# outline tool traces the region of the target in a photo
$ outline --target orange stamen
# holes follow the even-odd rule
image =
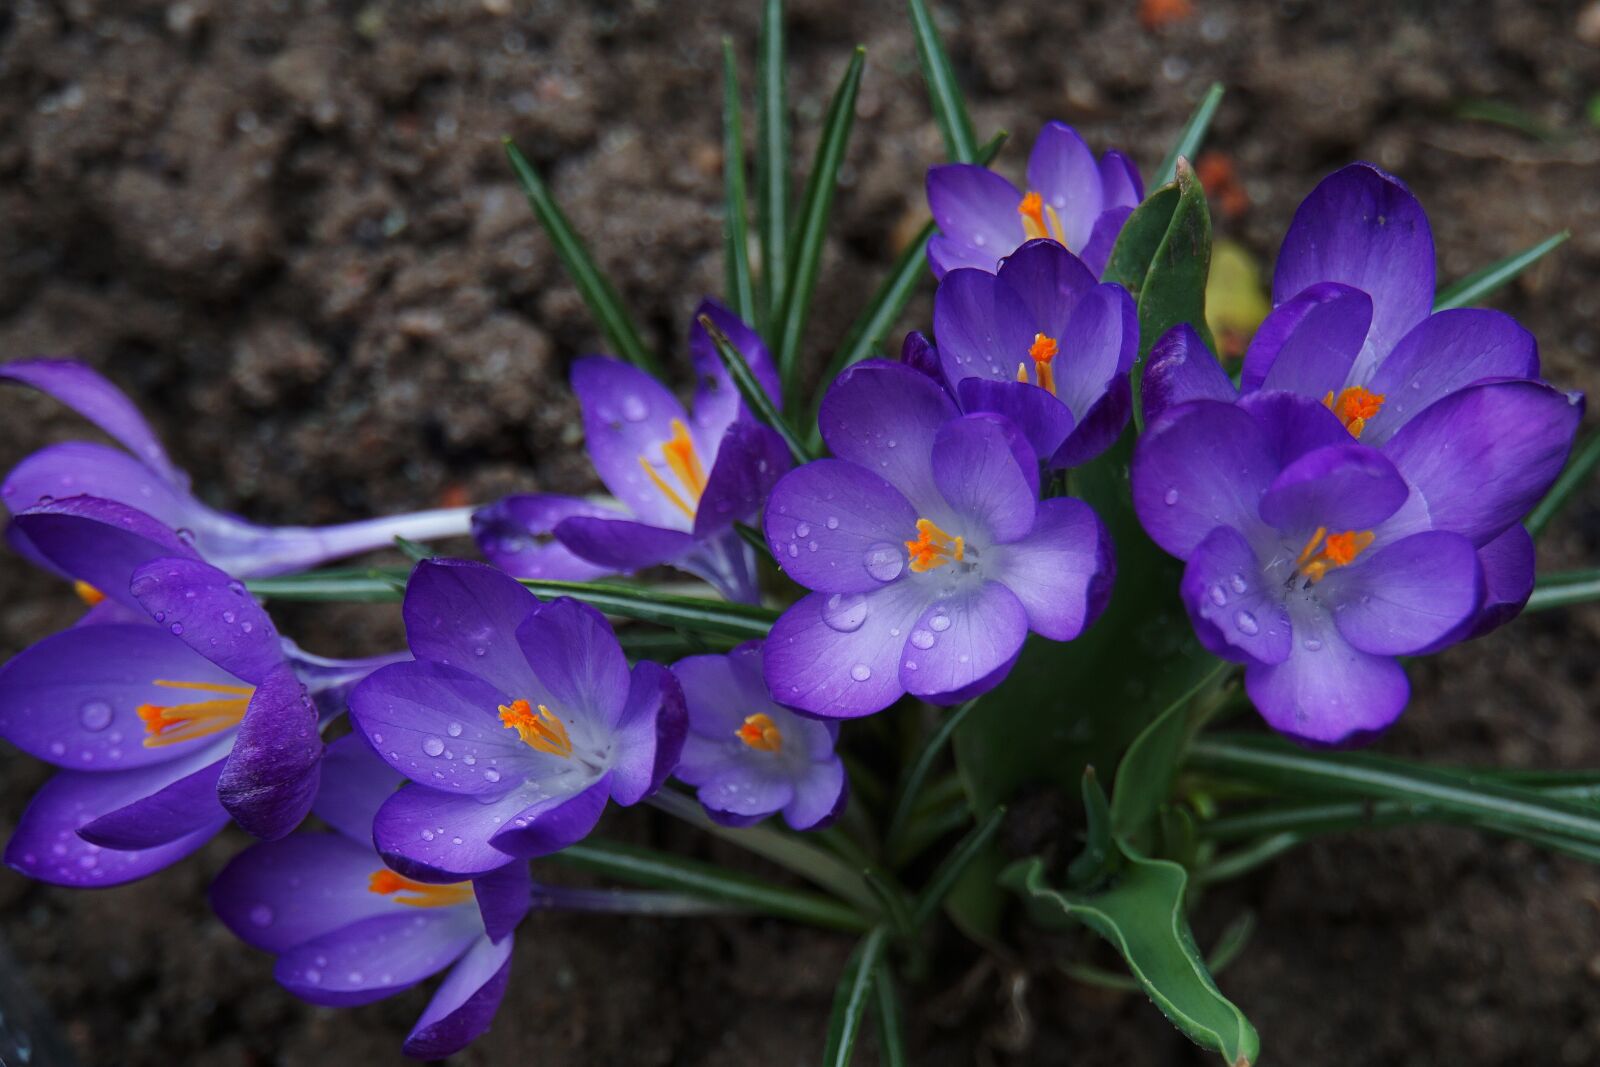
[[[1341,390],[1336,399],[1333,392],[1329,391],[1322,402],[1341,422],[1354,437],[1359,437],[1367,421],[1378,414],[1385,400],[1385,395],[1373,393],[1360,385]]]
[[[1028,191],[1019,204],[1017,210],[1022,219],[1023,228],[1027,240],[1051,238],[1066,247],[1064,229],[1054,206],[1046,205],[1038,192]]]
[[[386,896],[398,893],[403,893],[394,897],[394,903],[414,907],[442,907],[463,903],[472,899],[475,893],[470,882],[463,882],[441,885],[433,885],[416,882],[384,867],[372,873],[369,879],[368,890],[373,893]]]
[[[745,718],[743,724],[736,732],[740,740],[755,750],[777,753],[782,748],[782,734],[771,718],[766,713],[756,713]]]
[[[77,579],[73,584],[74,591],[83,603],[90,607],[96,606],[106,599],[105,594],[87,582]]]
[[[245,714],[254,687],[155,679],[152,684],[163,687],[227,694],[229,698],[168,706],[141,703],[135,712],[145,725],[147,736],[142,740],[145,747],[162,747],[207,736],[237,725]]]
[[[1331,568],[1349,566],[1375,539],[1371,531],[1346,531],[1329,535],[1325,527],[1319,527],[1306,544],[1297,558],[1297,571],[1313,584],[1323,579]]]
[[[647,456],[639,455],[639,462],[655,486],[669,501],[692,521],[698,504],[706,486],[706,472],[683,420],[675,419],[671,421],[672,436],[661,445],[662,461],[676,478],[684,491],[682,495],[658,472]]]
[[[537,705],[537,715],[527,700],[517,699],[510,705],[499,705],[499,717],[505,728],[517,730],[521,740],[536,750],[563,758],[571,758],[573,746],[564,724],[544,705]]]
[[[954,561],[964,560],[964,537],[952,537],[926,518],[919,518],[916,524],[918,540],[905,542],[908,551],[911,570],[916,573],[922,573]]]
[[[1035,368],[1035,384],[1054,395],[1055,389],[1051,364],[1058,353],[1058,345],[1055,339],[1041,333],[1036,333],[1034,340],[1028,351],[1029,358],[1033,360]],[[1025,372],[1019,366],[1019,381],[1026,381]]]

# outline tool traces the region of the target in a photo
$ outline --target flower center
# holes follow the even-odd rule
[[[234,686],[211,683],[174,681],[157,679],[151,684],[161,687],[192,690],[229,695],[224,698],[170,706],[140,704],[135,712],[144,723],[147,735],[143,740],[144,747],[162,747],[203,737],[236,726],[244,717],[254,686]]]
[[[521,740],[536,750],[565,759],[570,758],[573,752],[573,746],[565,725],[543,704],[538,705],[536,714],[528,700],[517,699],[510,705],[499,705],[499,718],[505,728],[517,730]]]
[[[1054,395],[1056,391],[1051,364],[1058,353],[1058,344],[1056,340],[1042,333],[1037,332],[1027,354],[1034,364],[1034,383]],[[1029,379],[1025,363],[1018,363],[1017,382],[1027,383]]]
[[[1345,531],[1341,533],[1328,534],[1325,527],[1318,527],[1297,558],[1296,571],[1311,583],[1319,582],[1333,568],[1346,566],[1353,562],[1359,554],[1372,544],[1375,535],[1370,531]]]
[[[1021,217],[1026,239],[1053,239],[1065,247],[1067,243],[1061,221],[1054,207],[1044,203],[1043,198],[1036,192],[1028,191],[1019,204],[1017,210]]]
[[[741,727],[736,731],[736,735],[745,744],[754,750],[776,753],[780,751],[782,746],[782,733],[770,717],[764,713],[757,713],[746,717]]]
[[[427,908],[451,906],[469,901],[473,898],[474,892],[470,881],[443,885],[432,885],[417,882],[386,868],[372,872],[367,886],[371,893],[387,896],[394,894],[392,902],[406,906]]]
[[[89,583],[81,580],[75,580],[73,584],[74,593],[89,607],[95,607],[106,599],[105,594]]]
[[[1324,405],[1332,411],[1353,437],[1359,438],[1367,420],[1377,415],[1385,400],[1385,395],[1373,393],[1360,385],[1341,390],[1336,399],[1333,392],[1329,391],[1323,399]]]
[[[683,420],[673,419],[671,423],[672,436],[661,445],[662,461],[679,483],[676,488],[664,478],[647,456],[642,454],[637,459],[657,489],[690,520],[694,519],[697,506],[706,487],[706,472]]]
[[[916,540],[904,542],[909,553],[910,569],[915,573],[923,573],[948,563],[964,560],[965,546],[963,537],[952,537],[926,518],[918,518],[916,525],[918,536]]]

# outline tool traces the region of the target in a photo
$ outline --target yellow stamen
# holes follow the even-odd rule
[[[254,687],[155,679],[152,684],[162,687],[226,694],[228,698],[168,706],[141,703],[135,712],[144,723],[147,735],[143,740],[144,747],[161,747],[210,735],[238,724],[245,714]]]
[[[74,593],[89,607],[95,607],[106,599],[105,594],[87,582],[77,579],[73,584]]]
[[[910,568],[914,573],[922,573],[954,561],[964,560],[964,537],[952,537],[926,518],[919,518],[916,524],[918,540],[905,542],[909,554]]]
[[[499,705],[499,717],[505,728],[517,730],[521,740],[536,750],[563,758],[571,758],[573,746],[564,724],[544,704],[537,705],[537,715],[527,700],[517,699],[510,705]]]
[[[1066,247],[1067,243],[1065,238],[1064,229],[1055,208],[1045,204],[1042,198],[1037,192],[1029,191],[1019,204],[1017,210],[1021,217],[1025,235],[1029,240],[1046,238],[1054,240]]]
[[[782,748],[782,734],[768,714],[756,713],[745,718],[743,724],[736,732],[741,741],[753,749],[776,753]]]
[[[671,421],[672,436],[661,445],[662,461],[676,478],[684,491],[683,496],[663,478],[646,455],[638,456],[639,462],[655,486],[669,501],[692,521],[698,504],[706,486],[706,473],[686,426],[682,420],[675,419]]]
[[[1353,437],[1359,438],[1367,421],[1378,414],[1385,400],[1385,395],[1373,393],[1360,385],[1342,390],[1337,396],[1330,390],[1323,399],[1324,405],[1337,416]]]
[[[1359,554],[1374,542],[1374,534],[1370,531],[1345,531],[1340,533],[1328,534],[1326,528],[1319,526],[1297,557],[1297,571],[1313,583],[1320,582],[1331,568],[1347,566],[1353,562]]]
[[[386,896],[398,893],[393,899],[394,903],[414,907],[443,907],[467,902],[475,897],[471,882],[436,885],[419,883],[386,868],[372,872],[367,889],[372,893]]]

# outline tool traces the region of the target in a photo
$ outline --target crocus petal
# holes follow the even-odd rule
[[[937,499],[930,459],[935,432],[942,423],[959,414],[953,399],[931,379],[903,365],[879,359],[860,362],[841,374],[827,392],[818,417],[824,441],[837,458],[858,464],[886,479],[914,505]]]
[[[1444,641],[1461,640],[1482,635],[1508,622],[1522,611],[1533,591],[1535,575],[1535,552],[1532,539],[1523,525],[1517,523],[1478,549],[1486,589],[1483,604],[1477,617],[1465,631],[1445,636]]]
[[[624,806],[630,806],[658,789],[678,762],[688,730],[688,718],[682,690],[673,674],[663,667],[649,661],[639,661],[632,670],[627,701],[615,726],[610,770],[612,799]]]
[[[280,984],[300,998],[324,1006],[353,1006],[377,1001],[420,982],[454,962],[480,935],[475,915],[465,909],[441,908],[433,909],[405,909],[410,913],[375,916],[338,928],[284,952],[278,958],[273,974]]]
[[[1045,390],[1031,383],[971,377],[960,382],[958,392],[963,410],[969,412],[990,412],[1003,416],[1018,427],[1035,453],[1040,456],[1052,456],[1073,429],[1075,422],[1073,414],[1063,402]]]
[[[1273,302],[1279,305],[1309,286],[1321,282],[1339,282],[1369,293],[1374,303],[1370,342],[1380,356],[1391,351],[1403,335],[1429,314],[1434,297],[1435,261],[1430,226],[1420,205],[1402,182],[1368,163],[1352,163],[1324,179],[1299,207],[1279,253],[1273,284]]]
[[[1095,222],[1090,238],[1077,254],[1087,269],[1097,277],[1103,275],[1117,240],[1134,210],[1132,206],[1112,207],[1103,212]]]
[[[29,754],[59,766],[88,771],[114,771],[178,760],[215,741],[214,737],[149,747],[140,743],[147,730],[136,710],[142,705],[167,705],[186,702],[188,690],[159,686],[156,679],[206,685],[239,686],[239,680],[196,653],[164,628],[148,625],[119,624],[76,627],[43,639],[0,667],[0,735]]]
[[[490,838],[527,806],[527,799],[516,789],[486,802],[482,797],[438,791],[415,783],[406,783],[383,803],[374,821],[373,840],[385,863],[408,877],[424,882],[449,883],[477,877],[513,861],[512,857],[489,844]]]
[[[628,520],[579,516],[563,520],[555,529],[555,534],[562,545],[574,554],[610,572],[630,572],[679,560],[696,547],[695,538],[687,532]]]
[[[493,941],[502,941],[515,929],[531,908],[532,879],[528,863],[510,863],[473,881],[474,892],[487,936]]]
[[[0,366],[0,377],[28,385],[47,394],[76,411],[124,446],[146,466],[168,482],[182,490],[187,488],[188,477],[170,461],[153,430],[130,399],[110,381],[88,366],[74,360],[56,359],[16,360]]]
[[[982,377],[997,381],[1017,381],[1019,367],[1029,369],[1029,351],[1037,332],[1049,332],[1034,325],[1034,312],[1010,284],[982,270],[960,269],[947,274],[935,293],[934,330],[945,378],[957,387],[968,377]],[[1031,242],[1032,246],[1054,247],[1060,256],[1044,257],[1026,254],[1014,274],[1037,281],[1033,288],[1045,290],[1042,300],[1045,312],[1056,321],[1057,338],[1071,305],[1052,285],[1054,278],[1038,276],[1045,265],[1064,262],[1072,257],[1053,242]]]
[[[32,544],[63,572],[96,588],[103,594],[137,611],[144,611],[129,589],[132,576],[143,563],[166,557],[199,558],[171,529],[137,510],[111,500],[92,497],[74,497],[28,508],[13,520]]]
[[[1052,466],[1075,466],[1097,455],[1117,439],[1127,421],[1131,404],[1130,375],[1140,344],[1137,314],[1131,298],[1120,286],[1105,284],[1086,291],[1075,307],[1060,346],[1067,359],[1057,358],[1057,394],[1078,417],[1078,424],[1062,449],[1052,460]]]
[[[504,573],[482,564],[457,560],[430,560],[417,564],[408,582],[403,610],[408,643],[416,659],[446,664],[473,674],[513,697],[532,682],[532,674],[513,635],[523,620],[540,602],[525,588]]]
[[[617,360],[600,357],[588,357],[578,360],[571,369],[571,385],[580,402],[590,457],[602,481],[641,521],[662,527],[684,529],[690,521],[654,483],[641,466],[641,458],[664,472],[662,446],[674,437],[673,421],[689,422],[683,407],[667,388],[647,373]],[[712,457],[701,453],[702,464]]]
[[[769,690],[778,702],[815,716],[826,718],[853,718],[874,713],[888,706],[905,692],[900,682],[900,654],[910,635],[912,625],[935,592],[919,582],[903,581],[882,588],[864,597],[864,610],[829,610],[830,593],[814,593],[797,602],[777,620],[763,648],[763,674]]]
[[[1257,503],[1278,470],[1267,456],[1265,435],[1248,412],[1235,406],[1211,401],[1195,401],[1170,411],[1161,421],[1148,427],[1134,454],[1132,465],[1133,498],[1139,519],[1154,541],[1169,553],[1184,559],[1217,526],[1229,526],[1247,532],[1257,526]]]
[[[1236,661],[1251,659],[1264,663],[1281,663],[1291,655],[1293,639],[1289,614],[1276,590],[1269,588],[1263,577],[1253,549],[1239,532],[1229,527],[1219,527],[1211,532],[1189,557],[1180,586],[1180,593],[1202,642],[1214,653]]]
[[[209,896],[214,911],[236,936],[254,947],[277,954],[364,919],[389,914],[416,914],[418,909],[395,903],[394,897],[370,891],[371,875],[384,869],[372,847],[335,834],[305,832],[274,842],[257,843],[233,858],[212,883]]]
[[[611,725],[619,721],[629,694],[630,679],[628,665],[609,623],[597,609],[565,597],[544,605],[522,622],[515,635],[554,712],[564,718],[575,715]]]
[[[1094,288],[1096,279],[1079,258],[1054,240],[1040,239],[1026,242],[1003,261],[997,275],[1001,292],[1009,287],[1026,312],[1021,322],[1001,325],[1003,329],[995,334],[1001,352],[1017,351],[1019,359],[1024,359],[1037,331],[1059,340],[1069,332],[1070,316],[1075,312],[1078,300]],[[1025,337],[1019,350],[1005,342],[1018,331]],[[1010,304],[997,300],[994,310],[998,316],[1009,313]],[[944,332],[936,326],[937,335],[943,344]]]
[[[514,577],[556,580],[588,581],[614,573],[609,568],[592,563],[576,555],[554,537],[554,529],[562,520],[577,516],[596,518],[620,517],[621,512],[582,499],[548,494],[525,494],[507,497],[472,513],[472,531],[479,548],[490,562]]]
[[[974,695],[970,689],[1013,662],[1029,629],[1026,609],[1014,593],[999,581],[985,581],[976,588],[942,599],[926,608],[914,624],[900,661],[900,681],[908,692],[940,704]]]
[[[439,1060],[460,1051],[489,1028],[509,982],[513,942],[508,938],[497,944],[487,938],[481,938],[462,956],[443,981],[402,1047],[404,1055],[419,1060]]]
[[[1326,447],[1350,444],[1351,436],[1341,422],[1320,400],[1285,392],[1265,391],[1245,394],[1238,399],[1237,407],[1251,415],[1266,440],[1269,453],[1277,467],[1287,466],[1311,451]]]
[[[208,512],[181,487],[169,482],[127,453],[101,444],[86,442],[68,442],[43,448],[22,460],[6,477],[0,488],[0,498],[13,513],[34,505],[79,496],[90,496],[113,500],[141,511],[163,524],[173,528],[196,526],[206,521]]]
[[[605,808],[611,792],[610,775],[603,775],[583,791],[569,797],[543,799],[519,812],[506,827],[494,834],[490,841],[494,848],[519,858],[530,859],[555,853],[585,838],[594,828]]]
[[[1474,385],[1458,391],[1431,405],[1399,429],[1383,450],[1426,505],[1428,523],[1434,528],[1456,531],[1480,546],[1503,532],[1543,496],[1563,468],[1583,409],[1579,401],[1540,382],[1504,381]]]
[[[774,483],[793,465],[792,456],[780,435],[769,427],[747,420],[733,424],[724,434],[695,515],[694,537],[703,539],[727,531],[735,521],[747,521],[760,511]]]
[[[1292,614],[1295,641],[1288,659],[1276,665],[1248,664],[1245,675],[1247,693],[1270,726],[1291,737],[1317,744],[1336,744],[1381,730],[1396,720],[1409,698],[1409,684],[1404,671],[1393,658],[1361,652],[1347,642],[1324,610],[1318,608]]]
[[[1436,641],[1476,616],[1483,598],[1483,575],[1477,552],[1467,539],[1455,533],[1439,530],[1423,532],[1384,546],[1356,566],[1335,570],[1320,583],[1324,601],[1333,605],[1333,617],[1340,633],[1354,648],[1377,655],[1405,655],[1433,646]]]
[[[842,808],[847,793],[847,780],[842,762],[836,757],[825,761],[812,764],[805,775],[795,782],[794,797],[783,809],[784,819],[793,830],[817,829],[832,820]]]
[[[1182,323],[1170,330],[1158,340],[1147,358],[1142,372],[1141,405],[1145,423],[1152,423],[1169,409],[1191,400],[1204,399],[1228,403],[1236,399],[1237,391],[1221,364],[1189,324]]]
[[[321,785],[313,806],[314,813],[325,822],[370,853],[373,821],[382,804],[404,779],[373,750],[364,734],[358,731],[337,739],[326,746],[322,763]]]
[[[1011,182],[986,168],[970,164],[950,164],[929,168],[926,180],[926,192],[930,210],[944,239],[935,238],[941,251],[937,256],[930,245],[930,263],[937,278],[958,265],[993,271],[1000,258],[1011,252],[1024,239],[1023,228],[1017,210],[1023,196]]]
[[[129,591],[150,616],[207,658],[248,683],[258,684],[285,664],[280,637],[269,616],[240,583],[221,570],[197,559],[166,558],[149,561],[133,572]]]
[[[1136,165],[1123,153],[1114,149],[1108,149],[1101,157],[1098,168],[1101,176],[1104,210],[1120,207],[1131,209],[1144,200],[1144,186]]]
[[[1319,399],[1329,392],[1337,393],[1344,387],[1367,338],[1373,315],[1373,297],[1357,289],[1331,282],[1310,286],[1273,310],[1262,323],[1247,350],[1241,374],[1240,388],[1247,393],[1260,389],[1281,390]]]
[[[1411,418],[1442,397],[1485,378],[1538,378],[1539,367],[1537,344],[1532,335],[1504,313],[1487,309],[1461,308],[1434,313],[1403,337],[1392,354],[1380,364],[1368,387],[1385,398],[1379,413],[1366,421],[1361,437],[1365,443],[1380,446]]]
[[[968,535],[981,533],[988,545],[1018,540],[1032,528],[1038,500],[1038,469],[1037,460],[1015,427],[1001,417],[981,413],[953,419],[938,430],[933,449],[934,476],[940,491],[954,513],[966,523]]]
[[[1078,636],[1096,618],[1109,600],[1115,573],[1113,546],[1107,531],[1090,506],[1073,498],[1059,497],[1040,502],[1034,525],[1026,537],[995,549],[997,569],[992,576],[1012,590],[1026,610],[1029,628],[1053,640],[1069,640]]]
[[[1274,528],[1288,533],[1305,533],[1323,528],[1329,531],[1368,530],[1390,517],[1405,501],[1410,490],[1390,461],[1377,451],[1351,442],[1309,451],[1280,472],[1260,500],[1259,512],[1261,519]]]
[[[923,373],[948,392],[952,386],[945,377],[938,350],[930,340],[920,331],[911,331],[905,337],[902,344],[901,361],[905,365]]]
[[[696,387],[693,416],[696,426],[708,441],[721,440],[726,431],[742,415],[748,418],[749,414],[740,394],[716,352],[712,340],[698,320],[706,315],[744,358],[756,379],[777,407],[783,408],[779,375],[759,334],[735,314],[713,299],[706,298],[695,309],[689,332],[689,351],[696,376]]]
[[[317,728],[318,712],[305,689],[289,666],[283,665],[262,681],[253,695],[218,783],[217,797],[239,825],[253,835],[269,841],[281,838],[297,827],[311,809],[319,781],[322,744]]]
[[[216,820],[217,782],[224,766],[224,760],[212,759],[196,771],[129,804],[100,816],[79,829],[79,836],[90,843],[113,849],[129,851],[156,848],[196,833],[213,825]]]
[[[915,537],[918,513],[897,489],[869,469],[841,460],[824,459],[803,466],[787,474],[775,487],[765,513],[765,533],[775,558],[790,577],[807,588],[830,593],[863,593],[875,590],[902,575],[907,559],[903,541]]]
[[[695,735],[715,738],[719,741],[733,737],[747,716],[772,701],[760,673],[760,642],[749,642],[726,655],[703,655],[682,658],[673,664],[671,670],[681,685],[689,718],[689,726]],[[753,670],[736,670],[735,664],[750,660]]]
[[[1104,205],[1102,177],[1092,152],[1074,129],[1055,120],[1042,127],[1031,151],[1027,169],[1029,190],[1037,191],[1046,205],[1055,208],[1064,229],[1068,247],[1079,250],[1088,240],[1093,226]]]

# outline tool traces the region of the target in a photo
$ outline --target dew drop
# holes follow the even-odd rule
[[[236,620],[236,616],[234,612],[230,611],[224,611],[222,614],[222,618],[225,624],[233,624]]]
[[[904,567],[904,553],[901,548],[887,542],[878,542],[868,548],[865,558],[865,567],[870,576],[881,582],[889,582],[899,577]]]
[[[427,737],[422,744],[423,751],[428,755],[432,757],[439,757],[444,751],[445,746],[441,739],[434,737]]]
[[[951,625],[951,621],[949,617],[942,613],[934,615],[929,621],[928,625],[930,629],[937,633],[941,633],[949,629]]]
[[[921,628],[914,630],[910,638],[910,643],[919,649],[926,650],[932,647],[936,640],[935,635],[931,632]]]
[[[447,728],[448,735],[452,737],[459,737],[463,730],[462,724],[458,722],[451,722]]]
[[[483,772],[483,778],[490,783],[497,783],[501,779],[501,773],[491,767]]]
[[[860,629],[866,619],[868,612],[866,598],[859,593],[841,594],[836,593],[830,596],[825,603],[822,613],[823,620],[830,628],[841,633],[852,633]]]
[[[1208,590],[1208,595],[1212,602],[1219,607],[1225,605],[1228,599],[1226,591],[1218,584],[1212,584]]]
[[[248,634],[253,631],[253,623],[246,621],[240,624],[241,631]]]
[[[1242,594],[1246,592],[1248,588],[1248,584],[1243,576],[1239,574],[1234,574],[1229,578],[1229,583],[1234,592],[1238,594]]]
[[[792,558],[797,558],[799,554],[799,549],[798,544],[792,543],[787,547],[787,554]]]
[[[183,634],[184,628],[181,623],[173,622],[169,628],[171,633],[176,636]]]
[[[863,663],[858,663],[851,668],[850,674],[853,679],[858,682],[864,682],[870,679],[872,673],[870,667]]]
[[[374,745],[381,745],[383,742],[383,734],[374,732],[371,736],[371,739]]]
[[[435,837],[434,831],[425,828],[421,832],[421,836],[424,841],[432,841]]]
[[[826,527],[830,530],[836,530],[839,525],[839,521],[837,517],[829,516],[826,521]]]
[[[802,522],[795,527],[795,537],[802,538],[808,537],[811,531],[811,527],[808,523]]]
[[[1241,610],[1236,613],[1234,619],[1235,625],[1240,632],[1248,636],[1257,634],[1259,630],[1259,625],[1254,615],[1247,611]]]
[[[79,710],[80,723],[84,729],[93,732],[104,730],[111,722],[113,715],[113,710],[110,704],[102,700],[91,700],[82,704]]]
[[[621,403],[622,415],[628,422],[640,422],[648,415],[648,410],[642,399],[634,395],[630,395],[623,398]]]
[[[274,918],[273,908],[265,904],[258,904],[249,911],[249,918],[254,925],[261,927],[270,926]]]
[[[1179,498],[1179,494],[1177,488],[1169,488],[1164,495],[1163,500],[1167,506],[1172,506],[1176,504]]]
[[[1302,643],[1305,650],[1309,652],[1316,652],[1322,650],[1323,644],[1319,639],[1313,638],[1306,638]]]
[[[180,527],[175,530],[176,537],[185,544],[192,545],[195,540],[195,535],[192,529],[184,527]]]
[[[321,973],[315,969],[308,969],[303,972],[303,978],[308,984],[315,985],[319,984],[321,980]]]

